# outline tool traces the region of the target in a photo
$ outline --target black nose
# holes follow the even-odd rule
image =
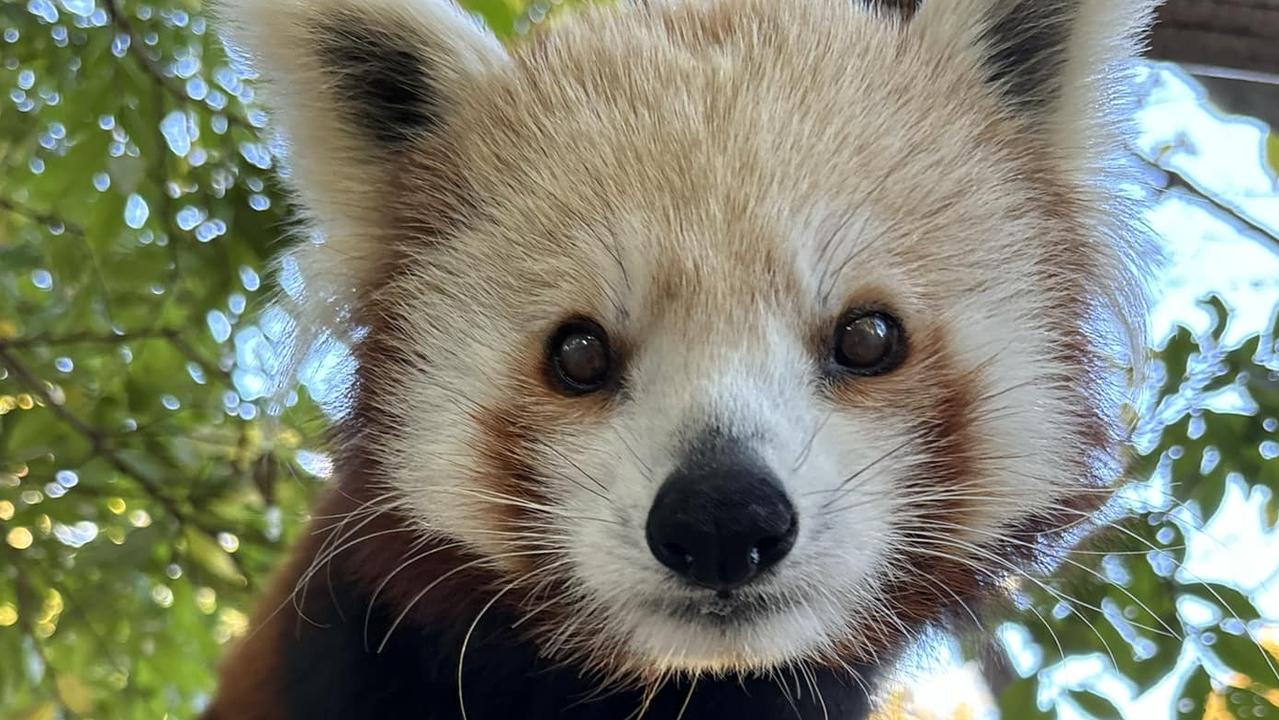
[[[794,543],[798,527],[796,513],[776,478],[756,462],[745,460],[732,462],[714,461],[697,462],[672,474],[659,491],[647,518],[646,535],[650,550],[662,564],[693,582],[717,590],[730,590],[744,585],[760,572],[776,564],[789,553]]]

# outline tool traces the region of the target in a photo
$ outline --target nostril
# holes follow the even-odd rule
[[[667,566],[678,571],[686,570],[692,566],[695,560],[691,552],[681,545],[677,543],[666,543],[661,545],[661,550],[665,558]]]
[[[781,535],[773,535],[767,536],[757,541],[751,551],[750,560],[752,565],[761,570],[775,564],[788,554],[794,544],[798,529],[798,517],[793,511],[786,529]]]
[[[752,560],[756,565],[760,562],[762,557],[769,555],[774,550],[782,543],[782,538],[778,537],[768,537],[758,542],[752,550]]]

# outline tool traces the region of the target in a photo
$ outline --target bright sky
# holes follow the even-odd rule
[[[1209,292],[1218,292],[1235,313],[1224,340],[1228,343],[1266,328],[1279,304],[1279,246],[1241,231],[1238,225],[1194,202],[1168,198],[1151,212],[1151,223],[1171,252],[1171,266],[1163,279],[1162,296],[1150,318],[1155,337],[1164,337],[1177,321],[1202,330],[1208,318],[1195,302]],[[1279,229],[1279,195],[1274,170],[1265,165],[1265,150],[1269,127],[1252,119],[1224,116],[1211,107],[1196,83],[1175,67],[1167,66],[1152,74],[1151,95],[1139,118],[1143,132],[1139,142],[1150,157],[1162,147],[1174,146],[1163,162],[1268,228]],[[1246,496],[1241,483],[1232,488],[1229,498],[1201,532],[1189,534],[1187,560],[1182,572],[1188,579],[1221,581],[1255,593],[1256,600],[1269,621],[1279,620],[1279,532],[1269,531],[1261,509],[1269,495],[1262,490]],[[1177,682],[1171,679],[1139,698],[1124,702],[1131,694],[1126,687],[1116,687],[1116,699],[1132,720],[1154,720],[1169,716]],[[1084,715],[1061,712],[1063,720]]]
[[[1161,276],[1151,319],[1152,337],[1164,340],[1178,322],[1202,331],[1210,319],[1196,301],[1214,291],[1236,312],[1225,339],[1228,343],[1264,329],[1279,306],[1279,247],[1244,234],[1236,224],[1197,201],[1168,195],[1153,208],[1148,219],[1169,252],[1169,265]],[[1279,229],[1279,195],[1273,170],[1266,169],[1264,153],[1268,127],[1252,119],[1224,116],[1209,105],[1197,83],[1174,66],[1156,65],[1146,78],[1148,95],[1138,116],[1140,135],[1137,148],[1147,157],[1154,157],[1268,227]],[[1188,579],[1221,581],[1254,592],[1260,609],[1269,621],[1279,621],[1279,532],[1268,530],[1260,511],[1269,495],[1263,491],[1247,496],[1242,485],[1235,485],[1219,513],[1202,530],[1189,532],[1187,562],[1182,572]],[[1070,661],[1048,672],[1065,687],[1091,687],[1114,700],[1130,720],[1160,720],[1171,717],[1172,703],[1181,675],[1176,674],[1141,697],[1134,697],[1131,687],[1108,670],[1109,660],[1093,657]],[[936,675],[929,675],[919,699],[934,699],[924,709],[941,714],[951,710],[960,702],[977,705],[977,719],[998,717],[985,703],[973,667],[958,667],[943,657]],[[1014,632],[1004,638],[1019,662],[1035,667],[1034,648],[1025,645]],[[1090,717],[1067,702],[1057,707],[1062,720]]]

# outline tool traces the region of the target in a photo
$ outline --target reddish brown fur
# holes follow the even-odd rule
[[[221,667],[217,699],[204,716],[204,720],[278,720],[288,716],[280,702],[288,695],[280,665],[290,637],[308,624],[332,622],[333,612],[327,584],[339,577],[342,583],[356,582],[370,591],[389,578],[378,599],[393,607],[409,607],[422,588],[474,559],[448,547],[444,540],[418,545],[420,535],[408,529],[413,526],[393,511],[382,512],[357,530],[353,529],[365,516],[354,515],[376,496],[377,483],[344,482],[326,495],[316,507],[317,520],[311,523],[306,534],[255,609],[251,632],[231,647]],[[446,626],[470,622],[497,579],[478,569],[455,573],[431,591],[450,602],[419,601],[413,604],[405,623],[419,626]],[[340,544],[350,544],[347,550],[334,554],[326,564],[316,560]],[[361,619],[366,607],[340,609]],[[435,552],[400,568],[402,563],[428,551]],[[369,637],[369,643],[375,648],[383,637]]]

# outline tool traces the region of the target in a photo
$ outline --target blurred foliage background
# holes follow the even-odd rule
[[[245,629],[250,602],[305,521],[308,501],[324,482],[322,381],[293,394],[277,417],[266,397],[281,323],[265,314],[269,270],[290,223],[250,77],[230,62],[198,1],[6,0],[0,6],[0,532],[0,718],[191,718],[207,699],[220,650]],[[1214,298],[1208,324],[1162,337],[1152,390],[1138,406],[1141,456],[1107,545],[1072,556],[1060,578],[1022,583],[1019,609],[990,632],[991,644],[956,647],[957,663],[977,664],[981,689],[1009,719],[1123,715],[1126,698],[1160,693],[1168,718],[1279,718],[1279,633],[1255,603],[1263,587],[1207,580],[1187,570],[1187,551],[1231,494],[1251,498],[1260,523],[1274,529],[1279,468],[1279,370],[1274,326],[1227,341],[1228,307]],[[565,3],[474,0],[465,3],[512,43],[565,8]],[[1234,212],[1155,154],[1145,157],[1170,191],[1193,194],[1216,212]],[[925,717],[908,689],[890,699],[884,717]],[[1264,225],[1244,222],[1249,233],[1271,233]]]

